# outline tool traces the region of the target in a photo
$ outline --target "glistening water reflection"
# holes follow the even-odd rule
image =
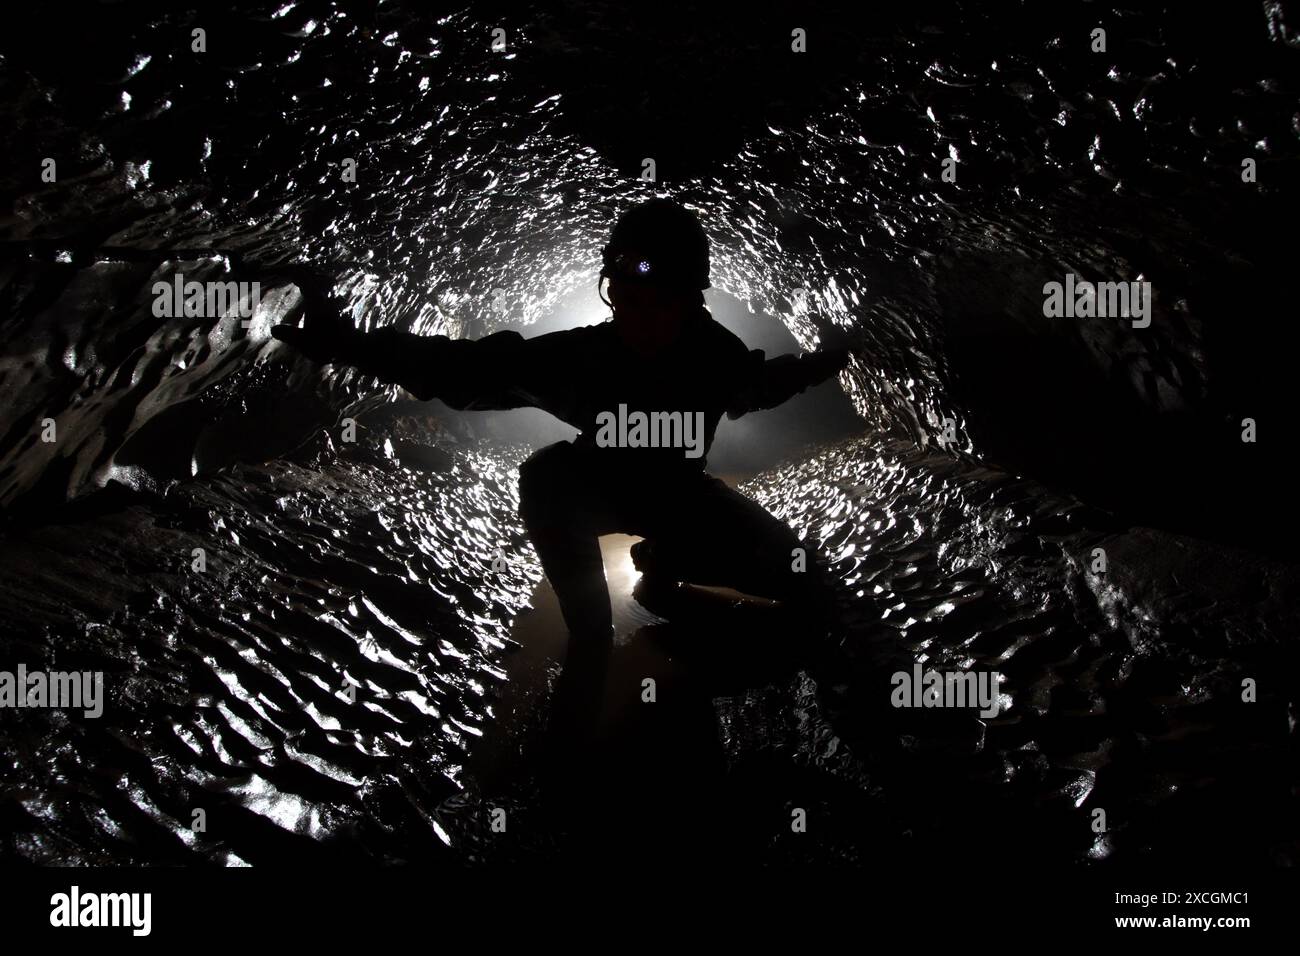
[[[502,15],[304,1],[205,7],[206,55],[184,53],[199,13],[183,6],[94,5],[74,32],[57,3],[11,12],[35,28],[7,31],[0,75],[15,141],[0,180],[5,199],[0,497],[17,521],[5,529],[0,624],[7,659],[106,672],[110,706],[100,723],[32,709],[2,714],[4,854],[39,861],[477,860],[618,851],[653,831],[664,846],[735,859],[879,859],[997,834],[1004,856],[1295,859],[1293,691],[1264,680],[1255,706],[1241,708],[1241,679],[1294,672],[1295,573],[1241,553],[1111,520],[991,465],[997,462],[1177,528],[1290,543],[1288,440],[1243,446],[1234,422],[1291,406],[1289,270],[1290,173],[1296,157],[1294,33],[1285,4],[1226,4],[1204,18],[1172,5],[1114,12],[1109,54],[1091,54],[1094,6],[903,5],[809,31],[835,55],[773,60],[753,10],[697,9],[699,30],[605,13],[590,4]],[[746,487],[831,554],[846,628],[830,646],[801,647],[779,616],[718,603],[694,606],[698,628],[637,630],[612,663],[611,695],[651,670],[665,681],[661,724],[625,724],[594,772],[550,780],[528,753],[545,695],[510,736],[508,774],[475,773],[507,722],[494,693],[510,665],[509,635],[540,579],[514,514],[517,449],[497,450],[376,424],[366,452],[280,459],[305,436],[391,396],[346,371],[322,372],[269,342],[265,329],[297,308],[285,263],[301,258],[336,273],[360,323],[466,335],[536,323],[594,278],[596,253],[617,208],[655,188],[700,208],[716,247],[714,285],[783,319],[803,345],[814,345],[813,311],[841,326],[856,350],[844,387],[875,432],[760,476]],[[890,709],[888,674],[914,661],[1002,670],[1011,709],[988,723]],[[1152,326],[1044,321],[1041,288],[1068,273],[1154,282]],[[247,329],[236,317],[154,317],[149,289],[177,275],[264,281],[264,310]],[[644,48],[669,57],[675,79],[654,188],[635,180],[647,149],[626,108],[645,88]],[[113,479],[137,488],[84,509],[54,510]],[[819,821],[800,842],[788,833],[793,806]],[[56,155],[59,180],[35,187],[31,172]],[[507,835],[487,829],[492,806],[511,810]],[[1242,158],[1258,160],[1257,188],[1243,189]],[[37,439],[46,417],[59,423],[59,443]],[[498,24],[510,38],[503,54],[486,42]],[[1091,571],[1095,546],[1110,556],[1104,576]],[[1094,809],[1110,815],[1104,837],[1090,828]],[[957,448],[934,446],[950,418]],[[958,180],[944,183],[941,162],[956,156]],[[538,659],[544,691],[557,661]]]
[[[506,644],[541,576],[514,516],[514,450],[455,452],[444,472],[413,471],[385,458],[249,468],[111,513],[24,532],[6,548],[7,618],[43,627],[7,635],[30,661],[107,671],[108,707],[99,723],[36,710],[7,715],[4,747],[12,762],[8,849],[30,860],[253,862],[306,858],[509,859],[625,849],[651,832],[705,857],[874,859],[888,848],[935,845],[997,828],[1002,853],[1084,858],[1151,851],[1232,856],[1235,842],[1209,834],[1193,848],[1180,827],[1198,815],[1238,808],[1242,853],[1288,853],[1277,815],[1291,800],[1286,781],[1258,768],[1281,765],[1291,739],[1273,702],[1243,714],[1235,704],[1240,673],[1268,673],[1285,654],[1265,604],[1239,604],[1228,574],[1221,604],[1191,609],[1176,590],[1140,591],[1131,571],[1092,575],[1087,557],[1098,542],[1115,556],[1149,553],[1141,533],[1109,529],[1101,516],[1012,477],[876,436],[851,441],[751,481],[745,488],[821,546],[832,560],[847,626],[834,646],[792,647],[797,625],[765,609],[708,599],[672,627],[627,618],[605,693],[615,705],[599,762],[556,782],[538,757],[548,689],[559,668],[555,630],[511,655]],[[1009,707],[992,721],[890,709],[888,673],[911,663],[1002,671]],[[813,808],[819,822],[805,843],[782,836],[791,806]],[[531,669],[532,698],[498,694],[504,674]],[[1088,826],[1097,806],[1124,823],[1099,839]],[[639,707],[640,680],[659,677],[658,709]],[[509,810],[508,836],[489,831],[491,809]],[[1195,573],[1195,542],[1168,576]],[[207,572],[187,572],[193,547],[206,549]],[[1272,755],[1279,763],[1241,762],[1244,749]],[[495,572],[489,558],[499,546],[512,559]],[[195,810],[205,811],[206,834],[192,833]]]

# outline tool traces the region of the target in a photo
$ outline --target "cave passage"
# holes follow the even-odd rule
[[[1300,65],[1293,5],[1217,3],[1194,15],[1173,3],[1120,12],[1088,4],[771,7],[687,3],[668,20],[582,3],[542,8],[238,0],[222,5],[45,3],[13,13],[0,50],[6,153],[0,172],[0,676],[51,671],[103,674],[103,715],[1,702],[0,857],[45,865],[617,861],[649,845],[684,862],[879,864],[995,836],[998,870],[1147,861],[1275,867],[1300,863],[1295,750],[1297,609],[1293,283]],[[554,749],[544,727],[567,649],[558,607],[519,519],[518,464],[533,450],[574,433],[542,412],[458,412],[340,366],[314,364],[268,332],[311,311],[311,287],[324,280],[354,325],[475,339],[507,328],[531,335],[605,320],[595,288],[601,248],[619,211],[655,194],[687,204],[704,222],[713,251],[709,311],[753,348],[797,354],[843,340],[852,356],[843,373],[780,408],[723,424],[709,466],[823,553],[833,585],[834,639],[806,643],[788,608],[733,592],[693,588],[646,594],[624,534],[601,541],[617,624],[596,742],[580,756]],[[926,705],[912,669],[993,679],[997,713]],[[222,294],[187,308],[186,281]]]

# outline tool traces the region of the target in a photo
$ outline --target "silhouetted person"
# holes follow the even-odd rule
[[[275,326],[272,333],[320,362],[341,362],[403,387],[422,400],[437,398],[456,409],[542,408],[581,431],[575,440],[556,443],[533,454],[520,468],[520,513],[557,597],[571,638],[563,682],[598,696],[612,634],[611,610],[598,537],[619,531],[645,539],[633,549],[634,564],[648,577],[721,586],[802,606],[816,617],[825,607],[825,594],[809,547],[804,571],[794,549],[803,547],[789,527],[751,500],[705,472],[705,457],[723,413],[734,419],[751,410],[771,408],[846,367],[849,353],[841,349],[768,359],[714,321],[705,307],[702,290],[709,287],[709,240],[694,214],[670,200],[652,199],[627,211],[618,221],[603,252],[602,282],[607,278],[612,321],[528,338],[507,330],[474,341],[422,336],[387,328],[364,334],[344,325]],[[637,412],[660,427],[636,432]],[[658,447],[636,447],[639,439],[662,439]],[[575,707],[582,712],[599,705],[599,696]]]

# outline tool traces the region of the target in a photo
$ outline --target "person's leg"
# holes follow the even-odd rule
[[[641,571],[695,584],[728,587],[749,594],[773,599],[820,615],[829,610],[830,592],[823,569],[814,549],[800,540],[791,528],[758,504],[711,475],[702,474],[682,486],[652,524],[642,532],[647,539],[633,549],[633,561]]]
[[[595,480],[580,450],[563,441],[534,453],[520,468],[520,514],[559,603],[569,635],[565,661],[552,698],[549,728],[561,759],[575,757],[598,723],[612,643],[612,617],[598,535],[608,532],[608,508],[603,496],[607,489]]]
[[[558,599],[566,625],[572,635],[605,635],[612,627],[610,602],[598,536],[610,531],[607,504],[602,500],[606,490],[588,469],[581,450],[567,442],[556,443],[535,453],[520,466],[520,515]]]

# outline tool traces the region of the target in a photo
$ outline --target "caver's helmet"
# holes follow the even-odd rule
[[[694,213],[677,203],[665,198],[653,198],[629,209],[617,220],[608,243],[602,250],[602,277],[625,281],[650,283],[689,291],[709,288],[709,245],[707,235]]]

